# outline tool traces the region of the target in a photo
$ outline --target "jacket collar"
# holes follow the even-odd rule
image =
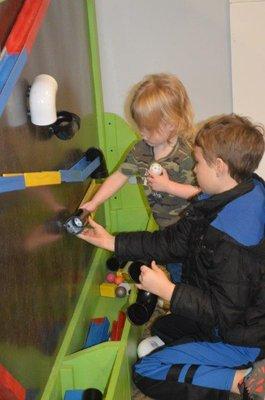
[[[253,190],[254,186],[254,179],[259,181],[265,186],[263,179],[258,176],[254,174],[253,177],[237,185],[237,186],[230,190],[217,195],[210,196],[210,197],[204,200],[199,200],[197,196],[187,208],[184,213],[186,214],[187,218],[194,219],[202,219],[208,222],[214,220],[218,212],[220,212],[228,203],[245,194]],[[265,238],[259,244],[254,246],[250,246],[248,249],[260,257],[265,257]]]
[[[254,183],[252,178],[240,183],[232,189],[209,197],[207,199],[201,200],[197,197],[193,200],[191,204],[187,209],[186,215],[195,216],[193,217],[199,218],[197,217],[206,218],[212,220],[217,213],[229,203],[235,199],[249,192],[254,189]]]

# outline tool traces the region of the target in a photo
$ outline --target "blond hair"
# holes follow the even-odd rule
[[[259,164],[264,153],[265,148],[264,135],[264,128],[260,125],[255,125],[247,118],[234,114],[218,116],[205,123],[198,132],[195,139],[195,145],[201,147],[204,158],[210,166],[217,158],[221,158],[228,166],[231,177],[239,182],[251,176]]]
[[[147,129],[151,131],[157,130],[162,123],[169,124],[172,128],[171,138],[176,135],[184,139],[192,140],[194,131],[193,122],[193,112],[189,98],[184,86],[176,76],[169,74],[162,73],[147,76],[135,86],[130,101],[130,114],[133,120],[139,129]]]

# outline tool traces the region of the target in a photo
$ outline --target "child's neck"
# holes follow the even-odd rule
[[[177,142],[177,137],[172,140],[173,141],[168,142],[168,141],[162,143],[158,145],[153,148],[154,156],[155,160],[158,160],[163,158],[167,156],[171,153]]]
[[[235,181],[230,175],[221,179],[220,182],[218,189],[217,189],[215,194],[219,194],[220,193],[225,192],[232,189],[239,184],[237,183],[239,182]]]

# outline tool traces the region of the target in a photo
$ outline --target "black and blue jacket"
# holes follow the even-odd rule
[[[259,346],[265,350],[265,185],[262,179],[256,176],[254,178],[239,184],[231,190],[209,197],[202,195],[195,199],[190,206],[186,209],[182,218],[179,222],[163,230],[152,233],[146,232],[125,233],[117,235],[115,242],[115,251],[117,256],[122,259],[155,261],[159,263],[175,262],[179,261],[183,263],[183,276],[182,283],[176,285],[171,301],[171,311],[181,316],[189,318],[201,323],[204,330],[206,325],[205,337],[209,340],[221,340],[228,343],[244,346]]]

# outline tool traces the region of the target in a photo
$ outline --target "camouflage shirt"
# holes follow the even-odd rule
[[[178,221],[180,212],[185,208],[188,203],[187,201],[176,196],[166,193],[153,191],[147,184],[146,177],[148,173],[150,166],[153,162],[158,162],[163,168],[167,170],[170,180],[182,183],[194,184],[195,182],[194,176],[192,171],[194,164],[191,154],[191,148],[183,141],[179,139],[179,140],[168,156],[155,161],[153,148],[144,141],[142,140],[137,143],[127,155],[125,160],[120,166],[119,171],[125,175],[130,177],[135,176],[138,183],[142,184],[156,222],[161,229]]]

